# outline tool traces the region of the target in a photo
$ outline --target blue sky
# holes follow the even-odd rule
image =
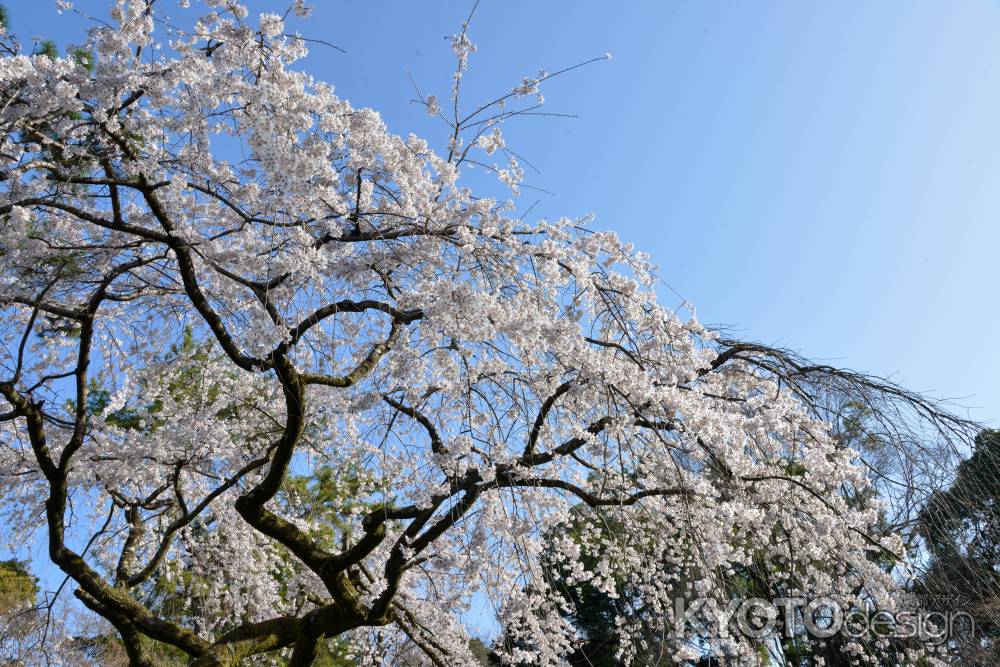
[[[507,125],[508,144],[539,169],[526,182],[555,194],[524,191],[523,206],[540,199],[531,216],[596,215],[595,227],[614,230],[652,255],[668,285],[697,306],[702,321],[731,326],[741,336],[792,347],[816,358],[893,377],[914,389],[960,399],[981,420],[1000,418],[1000,354],[992,345],[1000,327],[1000,292],[991,266],[1000,244],[1000,2],[993,0],[882,0],[876,3],[724,0],[643,2],[482,0],[469,33],[478,46],[466,80],[466,102],[478,103],[542,68],[551,71],[610,51],[614,57],[554,81],[544,88],[547,111],[577,114],[575,119],[527,118]],[[290,27],[345,48],[346,54],[318,45],[304,65],[357,105],[378,108],[394,131],[442,139],[445,132],[413,104],[409,73],[425,91],[447,96],[453,57],[444,38],[456,30],[472,5],[469,0],[322,0],[311,19]],[[54,2],[7,1],[17,34],[53,36],[61,45],[82,40],[83,21],[71,14],[55,15]],[[103,15],[105,0],[77,0],[76,8]],[[284,9],[284,3],[257,1],[253,9]]]

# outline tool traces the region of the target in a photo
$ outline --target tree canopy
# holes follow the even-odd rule
[[[25,53],[8,33],[0,66],[0,393],[0,506],[6,531],[28,542],[40,538],[82,605],[114,627],[132,665],[154,665],[167,653],[193,665],[235,665],[251,659],[291,665],[310,665],[322,655],[359,664],[479,664],[464,621],[472,607],[494,613],[509,641],[497,649],[506,663],[558,664],[579,644],[562,587],[613,595],[627,581],[631,608],[615,615],[618,661],[647,665],[648,638],[659,637],[658,664],[689,664],[710,653],[729,664],[761,664],[762,642],[739,632],[676,633],[675,598],[728,602],[738,587],[765,580],[803,597],[824,596],[849,609],[900,611],[912,604],[894,569],[907,560],[906,546],[877,505],[859,500],[905,460],[892,454],[917,435],[929,451],[963,441],[971,425],[891,382],[810,362],[786,351],[729,339],[658,299],[649,258],[610,233],[591,230],[585,220],[528,220],[516,204],[524,173],[503,135],[504,121],[536,111],[548,72],[532,76],[483,104],[466,105],[460,88],[473,47],[466,22],[450,41],[457,63],[449,99],[418,96],[447,131],[443,146],[390,132],[376,111],[353,106],[297,67],[308,45],[284,23],[309,12],[303,2],[255,17],[236,0],[206,0],[202,16],[184,8],[167,18],[154,0],[115,0],[110,25],[94,25],[85,48],[64,57],[48,48]],[[877,638],[843,646],[846,661],[933,665],[937,660],[920,645]],[[838,438],[833,424],[846,400],[865,408],[865,427],[878,431],[884,449],[870,459]],[[497,178],[473,190],[462,175],[473,165]],[[900,517],[912,511],[912,498],[898,493]]]

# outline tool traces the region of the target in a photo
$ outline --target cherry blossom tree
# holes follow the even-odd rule
[[[253,18],[237,0],[205,0],[205,14],[153,0],[116,0],[112,24],[93,28],[83,56],[25,52],[6,34],[0,64],[0,363],[0,508],[5,531],[24,544],[40,539],[81,603],[114,626],[133,665],[149,665],[166,650],[196,665],[235,665],[247,660],[306,665],[333,648],[357,664],[474,664],[465,622],[470,609],[495,613],[508,638],[505,661],[557,665],[578,641],[546,569],[558,562],[562,582],[612,594],[627,580],[630,599],[643,606],[641,633],[620,617],[621,661],[647,654],[650,621],[662,631],[662,664],[683,664],[709,649],[731,664],[759,664],[761,642],[735,632],[706,637],[676,632],[675,597],[729,601],[735,580],[756,568],[795,594],[832,596],[846,606],[895,611],[908,605],[898,574],[907,559],[904,544],[893,531],[879,530],[880,506],[855,499],[872,485],[871,467],[836,436],[831,405],[849,396],[896,426],[902,413],[919,417],[934,441],[960,442],[970,425],[889,382],[808,362],[786,351],[730,340],[700,324],[691,309],[674,310],[658,301],[652,264],[631,246],[576,219],[526,221],[514,205],[524,174],[502,133],[505,121],[537,110],[544,71],[488,102],[468,107],[459,95],[473,45],[464,26],[450,41],[458,62],[448,101],[419,94],[419,102],[449,128],[446,146],[390,133],[376,111],[355,107],[296,67],[309,41],[285,28],[286,19],[310,11],[302,2]],[[918,644],[900,648],[881,642],[845,645],[845,655],[861,664],[870,653],[898,652],[896,664],[935,664]],[[471,166],[495,176],[497,185],[473,192],[461,178]]]

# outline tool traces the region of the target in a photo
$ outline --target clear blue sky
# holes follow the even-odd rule
[[[641,2],[482,0],[470,32],[480,51],[472,58],[465,99],[476,103],[544,67],[550,71],[610,51],[614,58],[557,80],[545,88],[548,111],[578,113],[578,119],[524,119],[506,128],[509,145],[540,169],[527,182],[547,190],[531,216],[596,215],[595,227],[612,229],[652,254],[668,284],[696,306],[703,322],[731,325],[743,336],[797,348],[808,355],[894,377],[913,388],[959,398],[982,420],[1000,419],[1000,354],[994,346],[1000,324],[1000,299],[995,263],[1000,243],[1000,5],[996,0],[883,0],[879,2],[703,0]],[[447,96],[453,58],[444,37],[454,32],[471,7],[471,0],[317,0],[314,18],[291,27],[342,46],[347,54],[317,46],[305,66],[357,105],[378,108],[394,131],[441,138],[443,130],[411,103],[410,72],[425,91]],[[45,0],[7,0],[17,34],[53,36],[61,45],[80,40],[82,22]],[[103,15],[104,0],[77,0],[76,7]],[[285,3],[260,1],[253,7],[283,9]],[[540,196],[528,191],[523,196],[525,206]]]

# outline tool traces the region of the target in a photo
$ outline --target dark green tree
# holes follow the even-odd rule
[[[923,596],[928,610],[951,615],[948,646],[963,664],[972,667],[984,667],[1000,663],[1000,430],[984,430],[976,438],[973,454],[961,464],[950,487],[932,495],[919,517],[919,529],[927,550],[927,566],[915,586],[915,591]]]
[[[29,571],[25,563],[15,560],[0,561],[0,665],[6,666],[24,664],[40,640],[39,634],[42,620],[35,605],[39,590],[37,580]]]

